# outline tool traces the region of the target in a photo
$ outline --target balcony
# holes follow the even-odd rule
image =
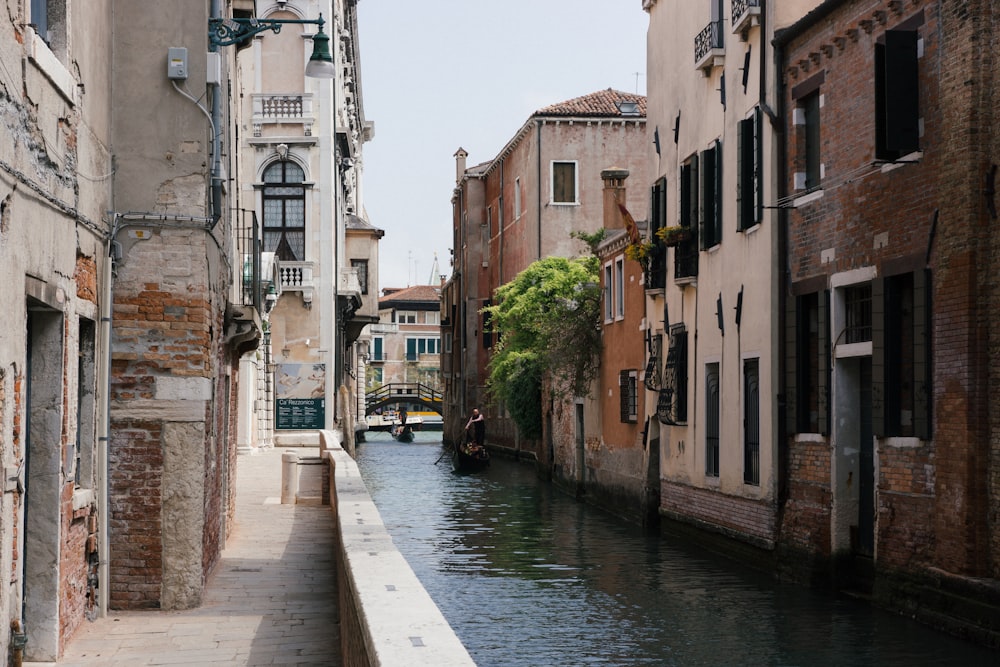
[[[707,77],[714,67],[721,66],[724,62],[725,53],[721,20],[710,22],[694,39],[695,62],[696,68],[702,70]]]
[[[314,262],[288,261],[281,261],[279,271],[281,292],[288,292],[295,291],[302,292],[303,301],[307,304],[311,304],[315,287],[313,275],[314,267]]]
[[[732,26],[732,30],[733,34],[739,34],[745,40],[747,31],[752,27],[759,25],[761,8],[760,7],[760,0],[732,0],[731,6]]]
[[[253,136],[258,137],[262,136],[263,125],[301,125],[303,136],[312,136],[312,127],[315,121],[313,110],[313,98],[311,94],[252,94],[252,114]]]
[[[674,260],[674,280],[675,284],[682,285],[692,284],[696,281],[698,273],[699,253],[698,241],[696,236],[688,240],[679,243],[675,249]]]

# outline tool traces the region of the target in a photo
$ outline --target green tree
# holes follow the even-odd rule
[[[484,309],[493,331],[500,336],[489,365],[489,385],[494,395],[503,400],[524,437],[535,438],[541,436],[541,388],[543,378],[547,378],[554,390],[573,395],[585,395],[597,373],[601,343],[599,322],[600,310],[599,264],[597,257],[587,256],[574,259],[552,257],[534,262],[511,281],[496,290],[496,304]]]

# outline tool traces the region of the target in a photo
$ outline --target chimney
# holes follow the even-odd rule
[[[618,167],[613,167],[601,171],[601,177],[604,182],[603,197],[603,217],[605,230],[624,229],[624,223],[619,204],[624,205],[626,201],[626,189],[624,184],[629,175],[629,170]]]
[[[460,147],[454,155],[456,159],[456,183],[460,183],[464,177],[466,169],[466,158],[468,157],[468,153],[464,149]]]

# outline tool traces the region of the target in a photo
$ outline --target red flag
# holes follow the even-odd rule
[[[632,216],[624,205],[620,202],[617,204],[622,215],[623,221],[631,243],[638,243],[640,240],[639,231],[637,225]]]

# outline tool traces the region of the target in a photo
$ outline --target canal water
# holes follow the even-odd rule
[[[466,475],[454,474],[438,433],[420,432],[412,444],[395,443],[387,434],[371,433],[356,456],[364,480],[395,543],[480,667],[703,665],[848,666],[999,665],[1000,654],[958,640],[901,617],[793,585],[785,585],[731,560],[647,531],[578,502],[538,480],[531,465],[495,458],[488,471]]]

